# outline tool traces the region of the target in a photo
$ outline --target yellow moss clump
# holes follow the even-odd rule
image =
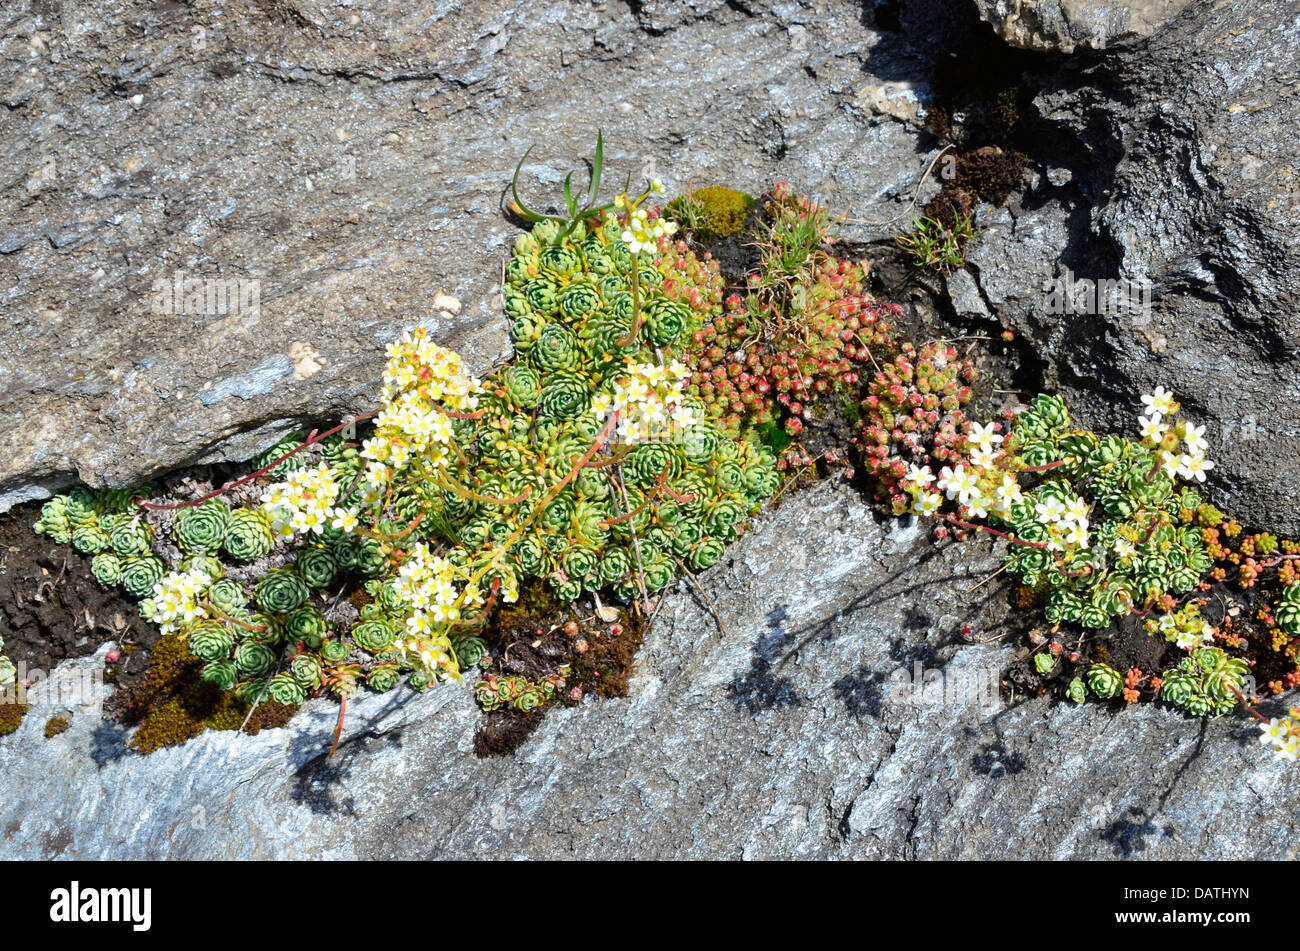
[[[140,726],[131,740],[131,746],[140,753],[149,753],[164,746],[181,744],[209,729],[237,730],[248,712],[249,706],[232,693],[225,693],[201,677],[203,662],[192,654],[184,639],[164,635],[153,647],[149,670],[141,683],[130,691],[124,706],[125,719]],[[298,708],[263,699],[249,721],[246,731],[253,735],[262,729],[284,725]]]
[[[672,200],[665,210],[665,215],[701,241],[709,242],[724,239],[739,233],[744,227],[748,215],[756,200],[752,196],[737,190],[720,186],[709,186]]]

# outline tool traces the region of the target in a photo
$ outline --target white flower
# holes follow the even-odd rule
[[[967,517],[980,519],[988,517],[988,505],[990,500],[984,496],[980,489],[976,486],[972,492],[965,508]]]
[[[1141,437],[1151,443],[1158,443],[1163,437],[1169,428],[1161,422],[1161,418],[1158,413],[1149,417],[1144,416],[1139,417]]]
[[[1070,523],[1063,539],[1067,545],[1076,545],[1083,548],[1089,547],[1088,529],[1086,524]]]
[[[1064,504],[1054,497],[1049,497],[1043,501],[1035,504],[1035,512],[1040,522],[1049,525],[1061,521],[1065,514],[1066,508]]]
[[[937,484],[939,488],[945,490],[948,500],[956,499],[962,503],[967,503],[974,493],[978,491],[978,478],[974,470],[968,470],[960,464],[954,468],[944,467],[941,471]]]
[[[982,469],[991,467],[994,463],[996,459],[996,453],[993,449],[983,446],[977,446],[970,454],[969,460],[973,467]]]
[[[1003,437],[995,432],[996,423],[990,423],[983,425],[976,423],[971,423],[967,435],[967,439],[971,445],[979,447],[990,453],[994,450],[995,445],[1003,442]]]
[[[1177,474],[1188,481],[1193,480],[1203,483],[1206,477],[1206,472],[1214,467],[1214,463],[1206,459],[1203,454],[1185,454],[1177,458]]]
[[[937,492],[922,491],[917,493],[912,509],[918,514],[924,516],[930,516],[937,512],[942,502],[942,496]]]
[[[1204,440],[1205,425],[1199,426],[1188,423],[1182,423],[1180,427],[1180,433],[1188,452],[1193,455],[1203,455],[1208,448],[1208,443]]]
[[[912,464],[903,480],[909,491],[918,491],[933,483],[935,478],[931,471],[929,466],[919,467]]]
[[[1010,473],[1004,473],[1002,481],[994,490],[995,500],[995,509],[1001,514],[1008,514],[1013,506],[1023,501],[1023,494],[1017,479]]]
[[[1166,390],[1163,386],[1157,385],[1153,393],[1149,395],[1142,395],[1141,400],[1150,410],[1163,416],[1169,416],[1175,414],[1179,407],[1171,392]]]

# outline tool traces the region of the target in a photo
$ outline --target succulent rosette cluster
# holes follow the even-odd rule
[[[941,466],[960,460],[961,430],[967,421],[962,408],[971,400],[971,385],[979,378],[977,369],[948,344],[938,340],[915,348],[910,342],[901,344],[898,354],[876,369],[858,406],[859,426],[855,441],[861,455],[863,472],[876,483],[878,496],[890,502],[895,514],[902,514],[912,507],[904,478],[913,467]]]
[[[773,457],[755,438],[738,438],[709,421],[707,407],[684,391],[685,368],[674,360],[685,340],[720,310],[722,284],[717,268],[657,228],[653,210],[644,220],[653,242],[647,247],[627,201],[621,210],[569,229],[544,221],[518,239],[507,267],[506,305],[520,359],[485,379],[481,413],[457,435],[464,455],[454,473],[464,490],[427,496],[431,519],[472,557],[506,546],[492,570],[517,582],[543,578],[562,601],[608,586],[624,598],[665,587],[685,565],[696,571],[715,563],[777,481]]]

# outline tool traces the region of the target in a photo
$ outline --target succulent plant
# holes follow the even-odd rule
[[[290,569],[278,569],[270,572],[258,584],[255,590],[255,597],[259,606],[265,611],[276,614],[288,614],[301,606],[310,597],[310,592],[296,572]]]
[[[1229,655],[1219,647],[1204,647],[1193,651],[1181,660],[1177,668],[1164,672],[1160,693],[1161,698],[1196,716],[1222,715],[1232,712],[1245,688],[1245,684],[1250,668],[1244,660]]]
[[[1276,610],[1276,616],[1279,627],[1293,637],[1300,637],[1300,583],[1290,585],[1285,588]]]
[[[212,498],[198,506],[181,509],[175,520],[175,538],[180,547],[186,551],[216,553],[223,545],[231,517],[230,507],[222,498]]]
[[[1088,687],[1094,695],[1102,699],[1109,699],[1118,695],[1124,689],[1124,679],[1117,671],[1105,664],[1095,664],[1088,669],[1086,676],[1086,681]]]
[[[855,441],[861,455],[863,472],[876,483],[878,497],[890,501],[897,515],[906,510],[907,500],[898,487],[909,467],[948,463],[956,459],[965,406],[971,398],[970,384],[978,380],[978,371],[950,345],[934,341],[916,349],[909,343],[901,344],[899,353],[872,374],[866,393],[857,406],[859,424]]]
[[[238,561],[250,562],[264,557],[270,553],[273,543],[273,538],[268,520],[262,512],[252,509],[241,508],[233,511],[230,515],[223,542],[224,550]]]

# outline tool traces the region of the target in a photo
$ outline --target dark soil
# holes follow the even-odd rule
[[[3,653],[16,665],[25,665],[27,670],[51,671],[60,661],[92,654],[108,641],[116,642],[122,651],[120,662],[105,669],[105,676],[108,681],[131,686],[142,678],[148,666],[148,652],[159,636],[156,628],[141,619],[135,601],[120,591],[101,587],[90,572],[91,558],[34,533],[31,526],[39,516],[39,502],[19,507],[0,517],[0,636],[4,641]]]
[[[486,714],[475,740],[475,751],[480,757],[509,754],[519,747],[543,720],[546,710],[558,705],[575,706],[591,696],[619,697],[628,695],[628,679],[635,669],[635,657],[644,639],[644,623],[639,603],[627,607],[605,606],[618,613],[614,621],[606,622],[597,615],[593,604],[562,605],[554,600],[541,584],[535,584],[522,591],[518,605],[507,606],[497,613],[485,638],[488,649],[481,664],[484,675],[523,677],[534,682],[558,674],[565,678],[557,699],[544,708],[523,714],[506,707]]]

